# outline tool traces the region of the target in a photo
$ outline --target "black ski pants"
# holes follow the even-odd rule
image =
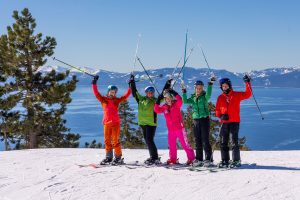
[[[213,160],[212,157],[212,150],[211,145],[209,140],[210,126],[210,121],[209,117],[205,117],[207,118],[194,119],[193,122],[193,127],[195,140],[196,148],[196,159],[202,161],[203,161],[203,148],[205,152],[205,160]]]
[[[141,127],[143,132],[144,138],[148,148],[149,152],[151,158],[155,160],[158,159],[158,155],[157,148],[154,142],[154,138],[156,129],[156,126],[143,125],[139,126]]]
[[[229,146],[228,144],[230,139],[230,135],[231,135],[232,145],[232,160],[235,161],[239,161],[240,159],[239,138],[238,140],[239,128],[240,123],[238,122],[232,122],[230,123],[223,123],[220,134],[220,140],[221,146],[220,144],[221,150],[221,157],[222,161],[228,162],[230,160],[229,151]]]

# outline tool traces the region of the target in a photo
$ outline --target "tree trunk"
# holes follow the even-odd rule
[[[29,124],[28,128],[29,134],[29,148],[32,149],[36,148],[38,147],[37,134],[36,130],[35,129],[35,122],[34,111],[32,107],[29,107],[28,110],[28,118]]]
[[[4,132],[4,141],[5,147],[5,151],[8,151],[8,147],[7,134],[5,130]]]
[[[37,135],[35,131],[31,130],[30,134],[29,132],[30,137],[30,141],[29,145],[30,149],[33,149],[38,147],[37,142]]]

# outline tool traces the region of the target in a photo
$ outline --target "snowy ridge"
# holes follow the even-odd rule
[[[256,163],[255,167],[222,171],[211,173],[207,171],[195,172],[184,169],[175,171],[161,167],[129,169],[125,167],[107,167],[95,169],[91,167],[81,168],[75,164],[82,164],[97,163],[103,158],[105,153],[103,149],[38,149],[36,150],[28,150],[4,152],[0,152],[0,200],[108,200],[157,200],[161,199],[166,200],[229,200],[233,199],[254,200],[284,199],[291,200],[299,199],[300,191],[300,151],[257,151],[241,152],[242,162]],[[148,150],[132,150],[124,149],[123,154],[127,162],[138,160],[142,161],[148,157]],[[183,151],[179,149],[178,155],[180,162],[186,162],[186,156]],[[158,150],[164,162],[168,157],[168,150]],[[220,160],[220,152],[216,151],[214,155],[215,162]]]
[[[254,86],[267,87],[296,87],[300,88],[300,67],[284,67],[282,68],[272,68],[261,70],[254,70],[247,73],[252,77],[252,83]],[[186,67],[184,70],[184,74],[185,80],[189,85],[193,84],[197,80],[202,80],[205,84],[212,75],[212,74],[216,75],[218,79],[226,77],[230,78],[234,85],[235,86],[243,86],[244,84],[242,78],[245,73],[230,72],[226,70],[212,69],[210,73],[207,68]],[[87,70],[92,71],[92,74],[97,73],[102,81],[103,84],[121,84],[125,83],[129,78],[130,73],[111,72],[106,70],[101,70],[96,71],[90,68],[83,68]],[[170,67],[168,68],[162,68],[148,71],[151,76],[158,76],[162,73],[163,78],[156,79],[156,81],[154,77],[155,82],[159,87],[163,87],[166,79],[171,77],[174,70],[175,69]],[[72,69],[71,75],[77,75],[79,79],[79,84],[89,84],[91,80],[89,76],[83,75],[82,73]],[[42,72],[47,72],[51,71],[51,67],[56,70],[61,71],[67,69],[62,67],[56,66],[47,66],[41,69]],[[135,71],[136,78],[142,77],[146,79],[146,74],[142,71]],[[178,77],[179,69],[174,73],[174,77]],[[145,83],[149,84],[149,81],[145,81]]]

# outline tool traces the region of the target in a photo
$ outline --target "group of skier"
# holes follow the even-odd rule
[[[106,95],[100,94],[97,88],[97,81],[99,77],[95,75],[92,85],[93,91],[97,99],[101,102],[103,109],[104,140],[106,153],[106,157],[102,160],[100,164],[122,164],[122,152],[119,139],[120,133],[120,119],[118,115],[118,108],[119,104],[127,99],[131,92],[138,105],[138,125],[141,127],[145,141],[149,151],[150,157],[143,162],[148,165],[161,164],[157,148],[154,141],[155,133],[157,125],[157,114],[164,114],[168,131],[169,158],[165,164],[175,164],[179,162],[177,156],[177,138],[187,155],[186,165],[201,166],[209,166],[213,163],[212,147],[209,140],[210,130],[210,112],[208,107],[208,103],[211,97],[214,80],[216,81],[215,77],[210,78],[205,92],[204,87],[204,83],[199,80],[194,83],[194,90],[191,96],[187,98],[187,93],[186,88],[183,82],[181,83],[182,97],[171,87],[171,80],[167,81],[161,94],[156,98],[155,95],[155,88],[151,86],[146,87],[144,96],[137,91],[135,77],[131,75],[129,81],[129,85],[128,89],[124,95],[120,97],[116,97],[118,88],[112,85],[108,86],[108,90]],[[239,167],[241,163],[238,135],[239,134],[240,112],[240,101],[251,97],[251,92],[250,77],[246,75],[242,78],[246,84],[246,88],[245,92],[237,92],[233,90],[231,81],[227,78],[223,78],[219,80],[220,87],[222,91],[217,100],[215,114],[221,120],[220,134],[221,160],[217,167]],[[181,112],[182,103],[191,105],[192,109],[193,125],[193,129],[196,147],[196,156],[188,141]],[[228,142],[229,143],[230,133],[232,136],[232,161],[230,161]],[[205,158],[203,154],[203,149],[205,152]],[[113,156],[113,149],[114,151],[115,156]]]

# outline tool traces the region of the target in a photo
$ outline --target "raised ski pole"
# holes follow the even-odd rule
[[[175,85],[177,81],[180,77],[180,73],[181,74],[183,69],[185,66],[185,65],[189,59],[190,56],[194,49],[194,48],[195,47],[191,48],[189,54],[184,62],[183,66],[182,66],[177,78],[174,82],[173,87],[172,85],[172,89]]]
[[[172,78],[174,78],[174,75],[183,57],[183,55],[179,60],[177,64],[176,65],[176,66],[173,71],[171,77]]]
[[[141,35],[142,34],[138,34],[138,38],[135,52],[133,64],[133,69],[131,74],[133,74],[135,69],[137,58],[137,57],[139,46]]]
[[[256,104],[258,110],[261,116],[261,119],[264,120],[264,117],[263,116],[260,108],[254,95],[251,84],[250,86],[250,90],[252,94],[252,96]]]
[[[53,59],[54,60],[55,60],[68,66],[79,71],[88,75],[92,77],[95,77],[95,75],[93,75],[87,72],[82,69],[69,64],[60,60],[55,58],[54,56]]]
[[[213,75],[214,76],[215,76],[213,72],[212,72],[207,60],[207,59],[202,47],[198,44],[197,45],[198,47],[201,51],[207,66],[209,73]]]
[[[140,64],[144,70],[150,81],[158,94],[159,96],[160,94],[152,79],[145,68],[141,61],[139,57],[137,55],[137,59]]]
[[[186,55],[187,51],[186,53],[187,49],[187,42],[188,38],[187,40],[188,36],[188,28],[186,32],[185,42],[185,46],[184,57],[184,61],[186,61]],[[182,71],[182,78],[184,81],[184,74]],[[184,62],[184,66],[186,63],[187,62]]]

